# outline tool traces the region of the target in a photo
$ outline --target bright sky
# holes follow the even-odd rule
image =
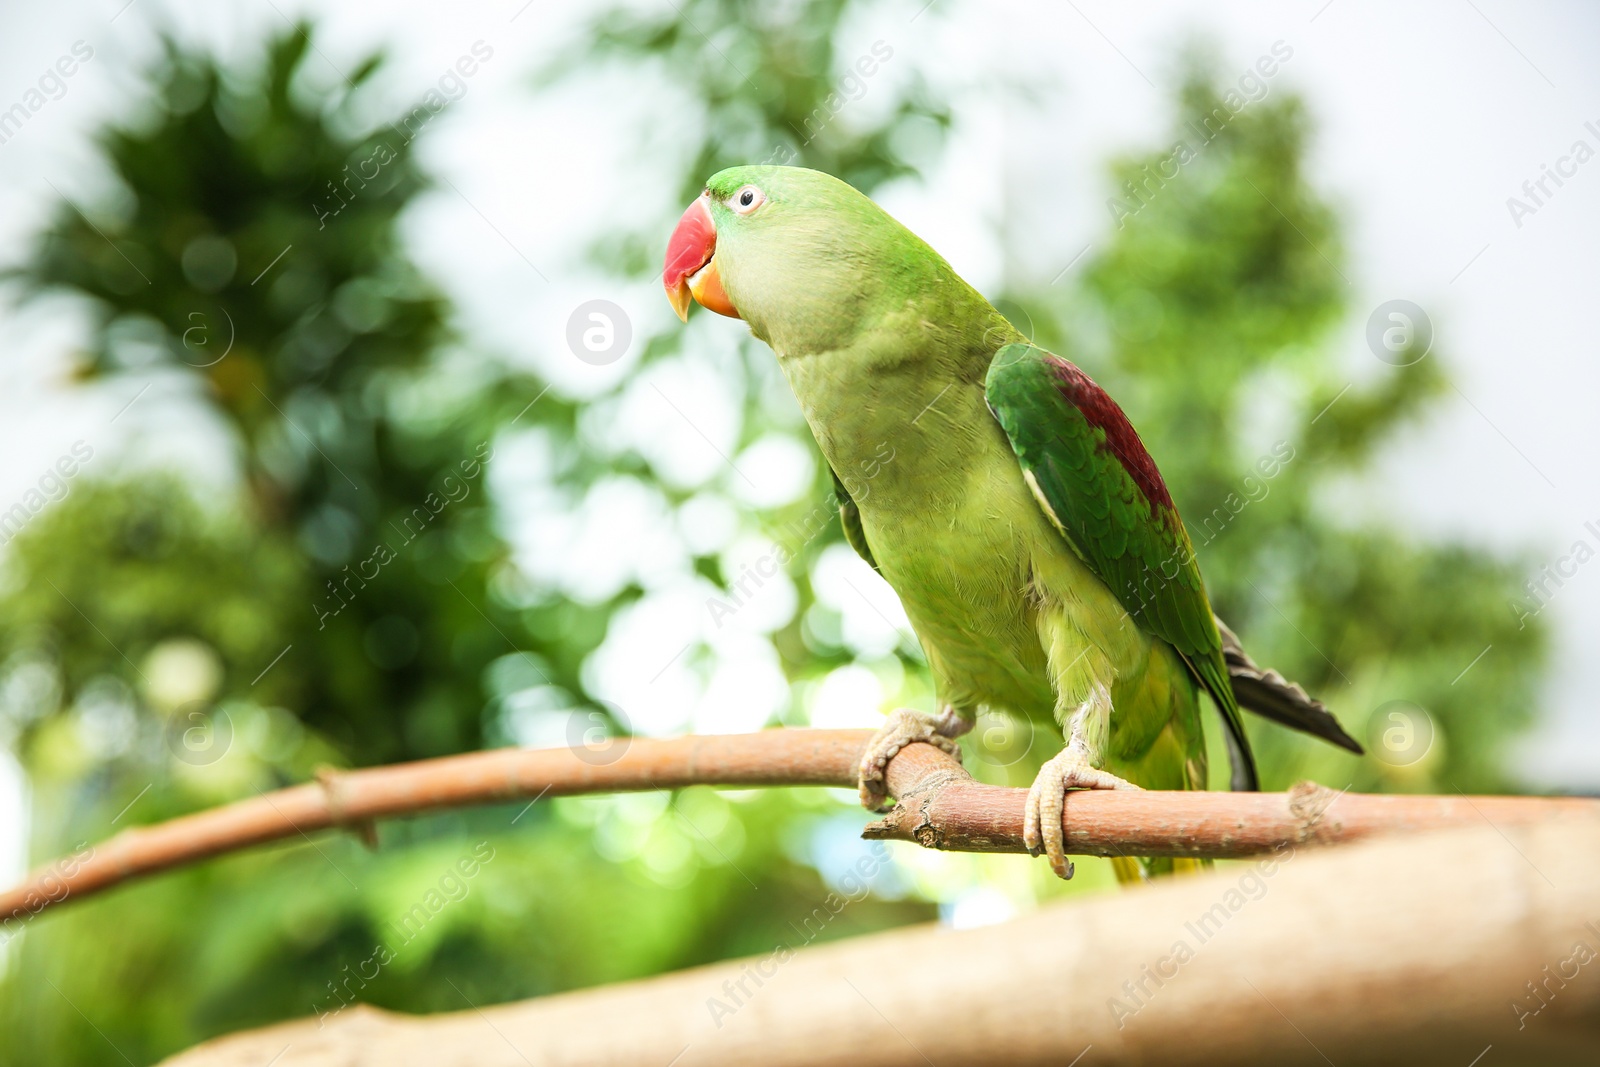
[[[880,198],[980,288],[993,291],[1003,275],[1052,279],[1107,228],[1103,160],[1164,135],[1174,55],[1197,30],[1215,42],[1227,69],[1243,73],[1265,54],[1289,52],[1266,90],[1304,93],[1317,126],[1312,172],[1348,222],[1355,312],[1337,342],[1355,377],[1381,372],[1362,339],[1369,309],[1399,297],[1426,308],[1459,390],[1425,426],[1394,443],[1371,482],[1352,488],[1344,506],[1398,516],[1421,535],[1537,549],[1553,563],[1581,539],[1598,549],[1600,433],[1591,415],[1600,375],[1587,322],[1600,281],[1600,162],[1566,160],[1579,140],[1600,152],[1600,70],[1593,61],[1600,9],[1580,3],[1525,5],[1489,0],[1394,5],[1373,2],[964,4],[888,5],[852,21],[839,48],[848,59],[883,41],[893,52],[856,106],[866,115],[890,96],[873,89],[918,70],[960,91],[954,148],[926,186],[889,188]],[[123,115],[158,22],[241,55],[302,9],[320,12],[329,80],[379,41],[391,46],[385,108],[417,98],[478,41],[493,51],[429,134],[423,162],[448,181],[406,219],[413,253],[455,298],[477,344],[519,358],[571,395],[591,395],[629,373],[635,354],[604,368],[573,360],[563,340],[571,309],[596,295],[621,303],[641,334],[672,314],[653,285],[623,291],[571,264],[594,229],[669,210],[656,161],[669,158],[688,116],[654,85],[622,71],[535,101],[527,71],[567,41],[581,5],[298,4],[105,1],[11,8],[0,43],[0,112],[21,98],[50,64],[82,47],[64,89],[0,147],[0,248],[19,249],[58,192],[90,205],[104,187],[85,136],[104,115]],[[80,439],[95,450],[85,472],[106,473],[130,455],[129,435],[160,423],[170,399],[127,395],[67,398],[57,379],[82,326],[67,309],[0,309],[9,357],[0,364],[0,510],[16,500]],[[1559,638],[1541,726],[1516,757],[1531,784],[1600,788],[1600,726],[1591,695],[1600,688],[1600,567],[1578,569],[1548,606]],[[710,364],[683,362],[652,378],[694,424],[631,392],[630,423],[689,484],[720,462],[706,446],[732,432]],[[680,695],[683,707],[648,725],[735,728],[778,694],[756,638],[785,595],[778,582],[772,604],[744,613],[724,652],[755,666]],[[686,528],[679,543],[642,547],[630,535],[655,504],[637,485],[617,484],[565,530],[527,533],[545,552],[588,547],[583,558],[649,574],[645,551],[671,555],[707,532]],[[614,634],[651,673],[672,656],[686,627],[705,626],[702,590],[680,584],[655,596]],[[0,882],[20,867],[22,798],[16,772],[0,759]],[[216,441],[199,430],[185,438],[163,435],[166,458],[222,477]],[[779,447],[741,457],[777,485],[804,485],[803,462]],[[1551,167],[1568,174],[1532,212],[1514,220],[1505,203]],[[865,672],[841,675],[828,695],[870,704],[881,682]],[[1036,108],[1021,109],[1000,85],[1020,77],[1043,89]],[[855,622],[863,649],[894,638],[865,613]],[[1020,234],[1021,262],[1001,264],[996,227]],[[725,513],[710,496],[697,514],[711,530]],[[696,339],[723,345],[709,316],[698,316]],[[763,546],[737,540],[728,552],[758,560]],[[594,186],[576,191],[565,179],[578,164]]]

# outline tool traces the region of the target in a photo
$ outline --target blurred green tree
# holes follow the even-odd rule
[[[413,127],[397,122],[361,136],[349,135],[351,103],[381,61],[372,55],[326,100],[307,97],[302,70],[311,42],[304,25],[273,43],[260,80],[239,85],[213,63],[168,41],[149,119],[101,133],[99,147],[126,195],[122,209],[99,225],[68,204],[44,233],[30,262],[13,274],[32,292],[63,289],[85,298],[96,325],[80,378],[155,381],[182,395],[170,403],[192,419],[196,405],[220,417],[239,470],[251,535],[288,563],[250,629],[253,641],[207,633],[220,657],[219,695],[282,703],[358,762],[379,762],[477,748],[483,735],[479,677],[490,662],[507,652],[511,615],[482,592],[505,551],[489,525],[482,475],[494,433],[538,393],[536,383],[482,360],[469,364],[453,351],[443,298],[399,251],[395,216],[426,185],[412,158]],[[19,547],[19,569],[55,583],[54,604],[37,597],[8,615],[10,645],[26,644],[15,626],[57,633],[81,611],[105,631],[84,671],[119,671],[168,635],[151,625],[148,602],[110,616],[103,601],[123,597],[118,572],[89,579],[71,550],[30,556],[26,538]],[[173,633],[221,589],[208,581],[172,590],[163,609]],[[249,559],[250,548],[231,544],[217,551]]]

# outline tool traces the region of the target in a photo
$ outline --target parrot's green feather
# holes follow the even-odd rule
[[[1038,499],[1075,552],[1113,592],[1133,620],[1174,647],[1220,709],[1228,729],[1234,789],[1257,789],[1257,776],[1223,656],[1223,642],[1214,622],[1190,540],[1154,465],[1136,433],[1110,397],[1070,362],[1027,343],[1002,347],[988,371],[986,393],[989,406],[1004,429]]]

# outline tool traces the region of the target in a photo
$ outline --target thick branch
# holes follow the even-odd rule
[[[972,930],[920,926],[820,945],[803,942],[827,934],[834,906],[819,907],[803,935],[762,954],[635,982],[496,1006],[460,1003],[452,1013],[409,1017],[359,1006],[208,1042],[168,1062],[173,1067],[521,1067],[552,1062],[577,1067],[727,1067],[756,1063],[778,1067],[975,1067],[979,1065],[1229,1067],[1239,1064],[1527,1067],[1593,1063],[1600,1038],[1600,970],[1594,892],[1600,873],[1600,819],[1576,817],[1517,827],[1476,826],[1325,851],[1285,850],[1248,867],[1050,906],[1006,923]]]
[[[870,730],[779,729],[752,734],[616,741],[612,749],[506,749],[348,772],[328,772],[312,782],[120,834],[78,855],[57,860],[0,895],[0,919],[25,920],[54,904],[89,896],[125,881],[264,843],[343,826],[370,838],[372,820],[463,806],[579,794],[678,788],[696,784],[723,786],[852,786]],[[1073,795],[1063,818],[1071,853],[1235,857],[1269,850],[1282,843],[1336,843],[1380,832],[1462,824],[1522,822],[1567,810],[1600,811],[1600,801],[1568,799],[1337,795],[1307,785],[1286,794],[1110,792]],[[917,744],[904,749],[888,767],[890,793],[902,799],[900,807],[866,830],[867,837],[912,840],[929,847],[964,851],[1021,852],[1024,791],[976,784],[956,762],[930,746]]]

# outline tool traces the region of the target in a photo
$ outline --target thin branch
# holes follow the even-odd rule
[[[1343,843],[1383,833],[1411,832],[1465,825],[1518,825],[1563,814],[1600,814],[1600,800],[1583,798],[1385,795],[1353,794],[1303,782],[1286,793],[1119,791],[1074,792],[1069,798],[1063,820],[1069,854],[1239,858],[1272,851],[1282,845]],[[975,783],[954,760],[930,745],[913,745],[904,750],[888,767],[888,788],[899,803],[888,815],[863,829],[865,838],[912,841],[929,848],[969,852],[1023,853],[1022,828],[1027,791]]]
[[[44,866],[15,888],[0,892],[0,921],[28,919],[49,907],[90,896],[127,881],[265,843],[342,827],[374,843],[373,820],[452,808],[556,796],[682,788],[689,786],[855,786],[858,761],[873,733],[865,730],[776,729],[753,734],[614,741],[609,749],[505,749],[347,772],[324,771],[316,781],[148,826],[126,830],[102,843]],[[1106,792],[1074,794],[1063,820],[1071,853],[1237,857],[1271,850],[1281,843],[1337,843],[1381,832],[1457,825],[1522,823],[1566,810],[1600,812],[1600,802],[1576,799],[1338,795],[1308,784],[1286,794]],[[889,764],[887,785],[902,804],[886,818],[865,828],[867,837],[908,840],[948,850],[1022,853],[1023,790],[975,784],[956,762],[929,745],[909,745]]]

